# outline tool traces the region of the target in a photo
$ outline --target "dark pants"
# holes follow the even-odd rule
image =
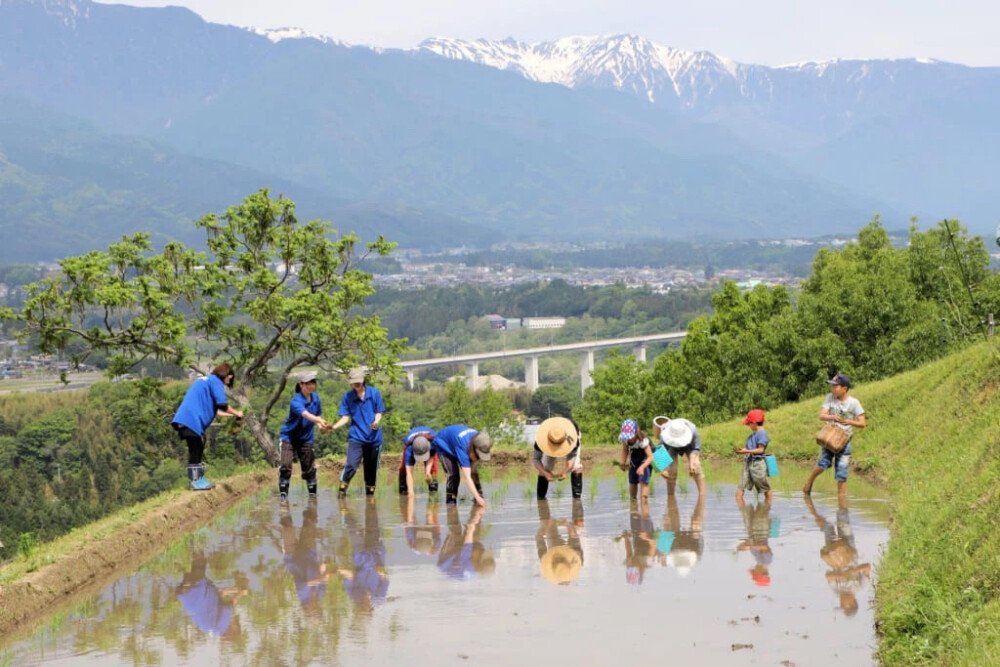
[[[408,493],[408,487],[406,479],[406,453],[404,448],[398,474],[398,485],[400,493]],[[437,471],[438,456],[436,453],[430,457],[431,465],[431,469],[430,473],[431,477],[436,477]]]
[[[290,479],[292,475],[293,457],[297,457],[300,464],[302,478],[307,484],[310,489],[315,489],[317,470],[315,466],[315,458],[314,447],[312,443],[291,443],[283,440],[280,444],[279,489],[287,491]]]
[[[575,472],[570,474],[571,486],[572,494],[573,498],[580,498],[582,494],[582,484],[583,476],[582,472]],[[537,475],[536,494],[537,499],[545,499],[549,485],[548,479],[541,475]]]
[[[364,477],[366,487],[374,487],[381,454],[381,445],[373,443],[362,443],[357,441],[349,440],[345,466],[339,480],[346,485],[350,482],[360,466],[363,465]]]
[[[441,454],[441,463],[447,477],[446,486],[446,503],[453,504],[457,502],[457,493],[461,478],[461,467],[457,458],[451,457],[445,454]],[[482,494],[482,488],[477,471],[474,467],[471,471],[471,476],[475,487],[478,493]]]
[[[172,423],[171,425],[178,433],[181,439],[185,441],[188,447],[188,465],[197,465],[202,463],[204,452],[204,439],[186,426],[178,423]]]

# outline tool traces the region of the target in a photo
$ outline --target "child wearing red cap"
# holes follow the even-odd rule
[[[736,493],[737,504],[743,504],[744,491],[764,492],[765,496],[765,504],[770,505],[772,501],[772,492],[769,484],[765,454],[770,439],[763,427],[765,417],[764,410],[754,409],[748,412],[742,423],[750,428],[751,432],[743,448],[736,449],[736,453],[745,455],[745,464],[741,480]]]

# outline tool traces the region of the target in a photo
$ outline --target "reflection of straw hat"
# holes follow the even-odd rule
[[[842,569],[847,567],[857,558],[857,551],[846,540],[838,539],[825,546],[821,549],[821,557],[826,564],[835,569]]]
[[[554,584],[566,584],[576,579],[582,568],[582,560],[578,552],[566,545],[560,545],[551,548],[542,556],[540,564],[542,576]]]
[[[569,419],[562,417],[552,417],[542,422],[537,431],[536,438],[536,443],[543,453],[551,457],[556,458],[567,456],[577,445],[577,430]]]
[[[666,561],[669,566],[675,568],[681,577],[686,577],[694,566],[698,561],[698,555],[696,551],[685,549],[674,549],[666,557]]]

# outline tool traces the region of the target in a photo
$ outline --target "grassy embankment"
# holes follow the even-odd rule
[[[1000,509],[1000,404],[997,393],[1000,382],[1000,358],[997,345],[984,343],[916,370],[875,383],[861,385],[851,390],[867,410],[868,428],[855,438],[852,466],[885,486],[891,495],[893,512],[889,547],[878,568],[875,611],[880,639],[877,658],[886,665],[933,664],[970,665],[1000,664],[1000,532],[995,528]],[[814,459],[819,451],[813,440],[821,396],[769,412],[766,425],[779,458]],[[705,428],[706,450],[725,454],[746,436],[746,428],[731,423]],[[815,488],[836,492],[831,471],[820,477]]]

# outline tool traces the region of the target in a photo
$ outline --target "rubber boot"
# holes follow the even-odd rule
[[[307,480],[307,491],[311,502],[315,500],[317,494],[318,488],[317,480],[314,476],[313,478]]]
[[[373,485],[371,486],[366,486],[365,489],[365,495],[368,496],[374,496],[376,487]]]
[[[189,480],[189,488],[192,490],[198,490],[195,485],[199,478],[200,466],[196,465],[187,465],[187,473]]]
[[[428,493],[437,493],[439,488],[438,480],[434,479],[429,479],[427,485],[428,483]]]
[[[279,476],[279,497],[280,501],[286,501],[289,491],[290,479],[283,476]]]
[[[200,466],[200,480],[203,485],[205,490],[208,490],[214,488],[214,484],[210,483],[205,477],[206,468],[206,464],[203,462],[199,464]]]
[[[337,495],[338,499],[342,499],[346,498],[347,494],[348,487],[348,483],[342,481],[339,486]]]
[[[583,477],[582,473],[572,473],[570,476],[571,481],[572,497],[575,498],[579,498],[582,496],[583,484]]]
[[[537,478],[536,489],[536,499],[542,500],[546,498],[549,483],[547,478],[539,474]]]

